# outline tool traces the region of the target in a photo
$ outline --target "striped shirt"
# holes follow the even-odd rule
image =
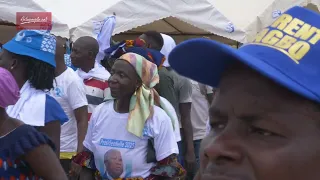
[[[88,102],[88,119],[90,120],[91,115],[94,110],[96,107],[97,106],[102,103],[108,90],[108,83],[106,80],[102,80],[95,78],[91,78],[84,80],[84,82],[86,91],[86,95]]]

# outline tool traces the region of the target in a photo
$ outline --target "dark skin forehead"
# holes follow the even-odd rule
[[[75,41],[73,45],[73,49],[77,49],[82,51],[83,50],[90,51],[94,51],[98,52],[99,48],[99,46],[97,40],[92,37],[88,36],[83,36],[85,37],[81,37]]]
[[[318,104],[310,101],[294,93],[254,71],[242,65],[237,64],[230,67],[222,77],[219,87],[219,91],[210,109],[210,125],[212,129],[209,135],[202,141],[201,152],[201,161],[200,176],[205,176],[204,174],[209,172],[214,175],[223,174],[243,180],[299,180],[306,179],[317,180],[320,174],[318,168],[320,165],[320,143],[318,139],[320,138]]]
[[[320,105],[309,100],[297,94],[278,84],[272,80],[267,78],[256,72],[248,67],[241,64],[235,64],[230,67],[223,77],[220,85],[221,87],[219,93],[223,95],[227,93],[230,94],[240,92],[248,97],[247,100],[252,99],[252,101],[247,101],[241,102],[243,109],[240,110],[249,109],[245,111],[247,111],[259,113],[265,111],[288,111],[292,114],[292,110],[298,110],[299,113],[307,114],[311,115],[312,114],[316,116],[319,115]],[[249,108],[246,107],[253,106]]]
[[[139,78],[137,73],[133,66],[128,62],[126,60],[120,59],[116,59],[111,69],[111,72],[114,73],[124,73],[130,80],[134,81],[138,81]]]

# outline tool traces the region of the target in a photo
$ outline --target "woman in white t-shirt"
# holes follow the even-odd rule
[[[184,177],[185,171],[177,161],[178,147],[175,139],[174,130],[175,126],[174,121],[165,105],[153,87],[159,82],[159,78],[156,65],[148,61],[140,55],[133,53],[126,53],[116,60],[111,70],[111,76],[109,80],[110,95],[105,102],[97,107],[92,115],[84,143],[86,150],[78,154],[73,160],[73,164],[72,171],[73,175],[78,175],[80,169],[79,165],[83,166],[80,176],[84,179],[92,179],[96,178],[105,179],[124,179],[129,178],[158,180],[157,179]],[[152,161],[152,152],[156,153],[154,156],[155,161]]]

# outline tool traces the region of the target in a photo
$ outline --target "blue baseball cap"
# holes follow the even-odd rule
[[[320,15],[310,10],[300,7],[293,7],[284,13],[269,26],[258,33],[253,41],[244,45],[237,50],[227,45],[214,41],[206,39],[193,39],[182,43],[175,48],[169,56],[170,64],[178,73],[202,83],[210,85],[214,87],[218,87],[221,76],[228,65],[234,61],[239,61],[269,78],[298,94],[315,101],[320,102],[320,85],[319,81],[320,75]]]
[[[56,67],[55,57],[56,45],[56,40],[55,36],[50,34],[49,32],[40,30],[21,30],[21,31],[17,33],[15,37],[11,40],[3,45],[3,48],[12,53],[32,57],[39,60],[47,63],[55,67]]]

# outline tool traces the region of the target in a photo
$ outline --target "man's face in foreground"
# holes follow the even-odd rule
[[[211,179],[214,180],[319,180],[320,176],[320,115],[318,107],[313,103],[283,88],[271,81],[263,77],[259,74],[241,65],[235,65],[228,70],[224,75],[220,83],[220,91],[214,101],[210,110],[210,124],[212,129],[209,135],[203,140],[200,154],[201,158],[201,163],[199,173],[201,180]]]

